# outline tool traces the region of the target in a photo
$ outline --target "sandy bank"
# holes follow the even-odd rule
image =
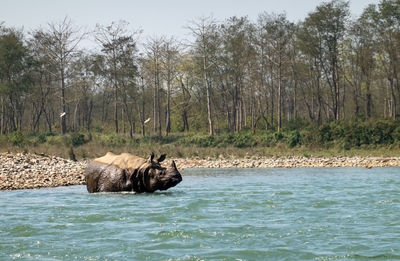
[[[0,154],[0,190],[28,189],[33,188],[63,186],[72,185],[85,184],[83,172],[88,161],[80,161],[76,162],[53,156],[42,156],[30,154],[3,154]],[[364,167],[368,168],[373,167],[400,166],[400,157],[334,157],[330,158],[320,157],[282,157],[276,158],[233,159],[175,159],[177,165],[179,169],[192,168],[271,168],[280,167],[284,168],[301,167]]]

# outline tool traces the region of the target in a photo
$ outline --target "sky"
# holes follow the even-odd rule
[[[4,22],[6,26],[19,28],[23,27],[26,32],[40,27],[45,28],[49,22],[61,22],[67,15],[74,24],[92,31],[96,24],[107,25],[114,21],[124,20],[128,22],[132,30],[143,29],[142,37],[173,36],[179,39],[190,38],[189,32],[185,27],[192,21],[199,17],[212,15],[219,22],[233,16],[248,16],[250,21],[256,21],[257,16],[262,12],[273,13],[280,13],[285,12],[289,21],[296,22],[305,18],[309,12],[313,11],[317,5],[325,1],[316,0],[199,0],[97,0],[0,0],[0,22]],[[357,17],[367,5],[372,3],[377,4],[380,0],[350,0],[350,12]]]

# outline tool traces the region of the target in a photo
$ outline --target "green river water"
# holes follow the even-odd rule
[[[0,192],[0,260],[400,260],[400,168],[374,168],[369,170],[360,168],[295,168],[291,169],[187,169],[182,172],[183,182],[168,191],[149,194],[109,193],[88,194],[85,186],[77,186],[43,189]]]

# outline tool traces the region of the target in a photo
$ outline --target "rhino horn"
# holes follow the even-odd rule
[[[176,166],[175,162],[173,159],[170,165],[172,168],[177,169]]]
[[[148,159],[149,164],[150,163],[153,162],[154,157],[154,153],[153,151]]]

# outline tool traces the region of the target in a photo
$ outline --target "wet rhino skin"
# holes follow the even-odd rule
[[[124,153],[117,155],[109,152],[104,156],[96,159],[89,163],[85,170],[85,176],[88,193],[105,192],[113,192],[128,191],[140,193],[148,192],[150,193],[159,190],[165,190],[176,185],[182,181],[182,177],[177,169],[174,161],[167,167],[162,167],[160,163],[165,159],[166,155],[161,155],[158,159],[154,159],[153,152],[148,159],[142,158],[128,153]]]

